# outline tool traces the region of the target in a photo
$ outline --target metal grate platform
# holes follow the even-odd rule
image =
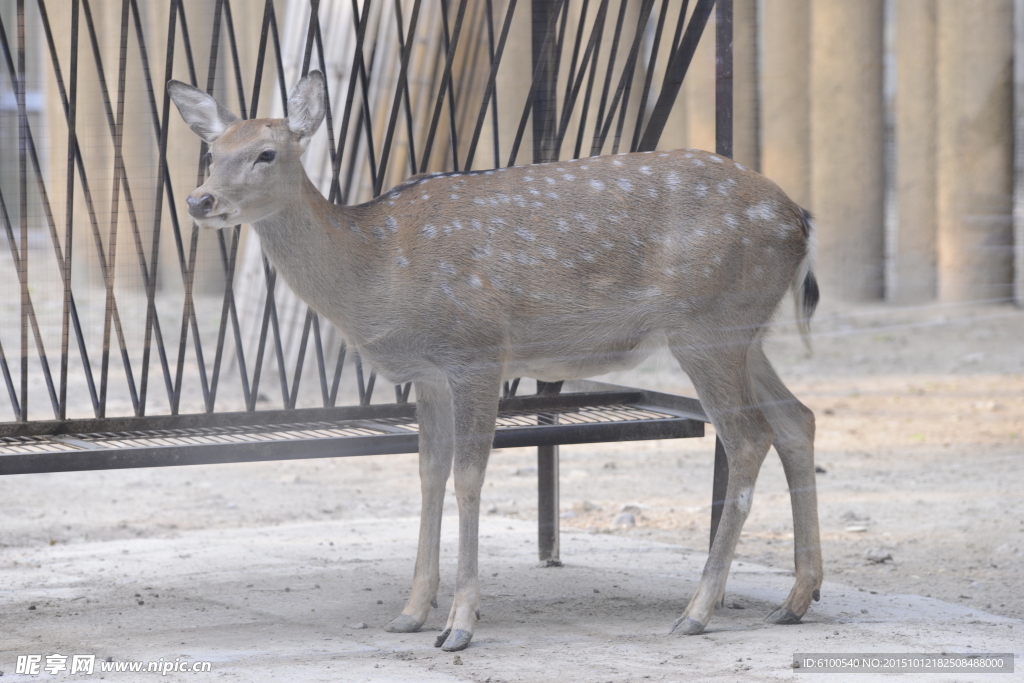
[[[0,424],[0,475],[63,471],[219,463],[317,457],[341,457],[418,451],[418,433],[413,404],[389,404],[358,407],[197,415]],[[703,436],[706,419],[697,400],[617,387],[612,390],[518,397],[501,400],[494,448]]]

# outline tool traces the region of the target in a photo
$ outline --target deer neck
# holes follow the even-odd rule
[[[253,227],[259,235],[264,253],[290,288],[314,310],[334,323],[352,342],[359,344],[361,302],[378,301],[387,298],[385,282],[373,268],[377,255],[371,252],[374,246],[359,238],[359,233],[350,228],[359,221],[359,207],[339,206],[327,201],[304,173],[298,192],[293,192],[282,202],[280,211],[254,223]]]

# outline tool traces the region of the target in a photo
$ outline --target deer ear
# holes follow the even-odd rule
[[[218,103],[215,99],[203,91],[184,83],[172,79],[167,85],[167,90],[178,109],[182,117],[194,133],[208,143],[212,143],[222,135],[229,126],[238,121],[238,117]]]
[[[305,147],[322,122],[326,111],[326,84],[323,74],[319,71],[312,71],[297,83],[288,99],[288,127],[297,137],[301,145]]]

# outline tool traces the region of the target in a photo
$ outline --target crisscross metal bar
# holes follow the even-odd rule
[[[688,23],[678,48],[674,47],[672,57],[667,68],[662,87],[637,151],[650,151],[655,150],[694,54],[698,43],[716,0],[698,0]],[[685,16],[686,2],[679,19],[682,24]]]

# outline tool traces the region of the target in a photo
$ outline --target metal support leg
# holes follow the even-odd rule
[[[540,563],[545,566],[562,566],[559,556],[559,451],[557,445],[538,447],[537,465],[538,477],[538,550]],[[538,381],[538,394],[556,394],[560,392],[562,383],[547,383]],[[540,423],[544,424],[551,423],[550,418],[540,418]]]

